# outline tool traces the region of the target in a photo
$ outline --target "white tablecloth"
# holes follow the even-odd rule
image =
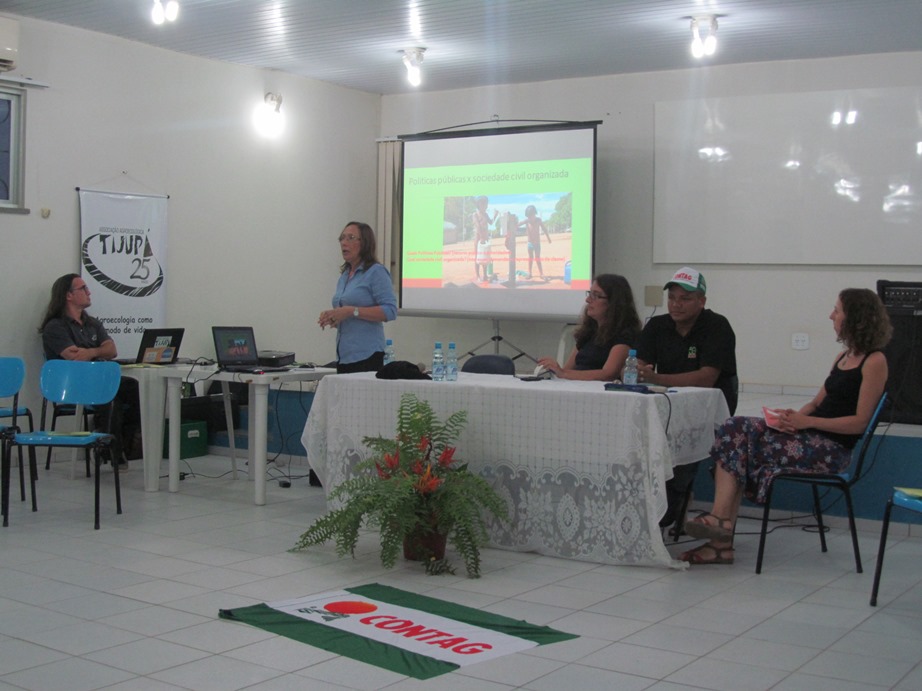
[[[606,392],[602,383],[553,380],[526,383],[510,376],[461,373],[458,382],[400,381],[377,380],[372,373],[327,376],[320,382],[302,438],[309,462],[328,491],[350,477],[355,464],[369,455],[361,440],[366,436],[392,436],[395,432],[400,395],[409,391],[428,401],[441,418],[459,409],[468,411],[468,423],[458,443],[457,458],[469,462],[471,469],[486,478],[507,500],[511,520],[490,525],[491,546],[601,563],[681,566],[666,552],[657,523],[666,510],[664,482],[672,476],[672,466],[707,458],[715,427],[729,416],[724,397],[717,389],[687,388],[666,395]]]

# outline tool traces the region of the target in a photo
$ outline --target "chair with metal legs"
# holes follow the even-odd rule
[[[870,601],[870,606],[876,606],[887,538],[892,509],[896,507],[922,514],[922,490],[913,490],[905,488],[894,488],[892,494],[885,507],[875,572]]]
[[[886,391],[881,397],[869,421],[865,430],[852,452],[852,461],[848,469],[841,473],[814,473],[795,471],[782,471],[773,477],[768,488],[763,514],[756,567],[757,575],[761,572],[773,490],[779,481],[788,481],[811,485],[814,505],[814,513],[820,538],[822,552],[827,552],[826,540],[819,494],[819,486],[839,489],[844,495],[852,541],[857,573],[863,573],[852,501],[850,489],[861,477],[864,460],[887,397]]]
[[[52,432],[56,431],[56,426],[58,418],[75,416],[76,412],[76,406],[59,404],[52,404],[51,422],[48,430]],[[88,406],[83,409],[82,416],[83,430],[89,429],[89,418],[94,412],[92,406]],[[45,424],[47,417],[48,400],[43,400],[40,424],[42,430],[46,429]],[[52,448],[48,448],[46,457],[45,470],[49,470],[51,464]],[[86,476],[90,478],[90,456],[87,451],[85,460],[86,472]]]
[[[83,407],[91,405],[99,407],[111,404],[118,391],[121,379],[121,370],[116,362],[88,362],[61,360],[49,360],[43,366],[40,379],[42,396],[52,403],[76,406],[76,414],[81,416]],[[99,530],[100,498],[100,467],[103,461],[103,455],[109,456],[108,449],[113,435],[105,433],[84,431],[69,433],[60,433],[42,430],[37,432],[5,435],[3,447],[4,486],[6,490],[3,499],[3,526],[8,526],[8,479],[9,461],[13,446],[28,447],[30,465],[35,466],[35,447],[61,447],[90,450],[95,457],[95,528]],[[118,463],[113,463],[117,513],[122,514],[118,467]],[[33,510],[37,509],[33,496]]]
[[[18,417],[29,409],[19,405],[19,394],[25,375],[25,366],[23,360],[17,357],[0,357],[0,399],[12,398],[12,405],[7,408],[0,408],[0,411],[9,411],[9,415],[0,416],[10,418],[10,426],[0,425],[0,429],[5,437],[13,435],[18,429]],[[4,457],[2,461],[3,465],[0,472],[2,476],[2,515],[6,517],[8,510],[9,490],[10,460]],[[19,471],[21,500],[25,502],[25,476],[22,451],[19,455]],[[37,474],[34,465],[30,467],[30,485],[32,492],[33,508],[35,505],[35,491],[34,482]],[[31,412],[27,412],[31,431],[32,427]]]

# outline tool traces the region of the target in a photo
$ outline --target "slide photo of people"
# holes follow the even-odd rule
[[[444,197],[442,272],[443,285],[473,285],[484,288],[564,288],[569,281],[567,268],[572,256],[572,192]]]

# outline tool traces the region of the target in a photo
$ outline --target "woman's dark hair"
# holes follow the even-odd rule
[[[599,344],[605,344],[619,334],[632,333],[634,338],[639,335],[642,325],[635,304],[632,290],[628,282],[623,276],[614,274],[602,274],[595,277],[594,281],[605,294],[608,300],[606,315],[601,325],[586,315],[584,309],[581,321],[574,335],[578,349],[592,340]]]
[[[370,225],[362,222],[350,221],[344,226],[343,233],[351,226],[357,227],[359,234],[360,241],[359,260],[359,265],[365,269],[379,262],[376,257],[376,241],[374,232]],[[349,271],[350,267],[349,262],[344,262],[341,268],[341,272]]]
[[[892,328],[887,311],[876,293],[868,289],[848,288],[839,292],[839,297],[845,316],[838,339],[853,351],[866,354],[881,349],[889,342],[892,335]]]
[[[43,332],[46,325],[53,319],[58,318],[63,316],[65,310],[67,295],[70,291],[74,279],[79,278],[79,274],[74,273],[70,273],[62,276],[57,279],[52,286],[50,299],[43,319],[38,329],[39,333]]]

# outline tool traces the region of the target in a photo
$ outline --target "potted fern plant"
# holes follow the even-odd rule
[[[457,411],[441,422],[428,403],[411,393],[401,397],[395,438],[365,437],[362,441],[373,453],[355,467],[356,475],[332,490],[329,497],[336,508],[318,519],[302,534],[293,551],[334,540],[339,556],[353,554],[363,525],[380,529],[381,560],[385,568],[392,568],[401,549],[406,558],[425,562],[429,573],[453,572],[444,555],[446,542],[450,543],[464,561],[468,577],[480,576],[480,548],[487,540],[487,514],[504,521],[508,517],[505,502],[484,479],[470,472],[467,465],[455,458],[455,443],[463,430],[467,417],[466,411]]]

